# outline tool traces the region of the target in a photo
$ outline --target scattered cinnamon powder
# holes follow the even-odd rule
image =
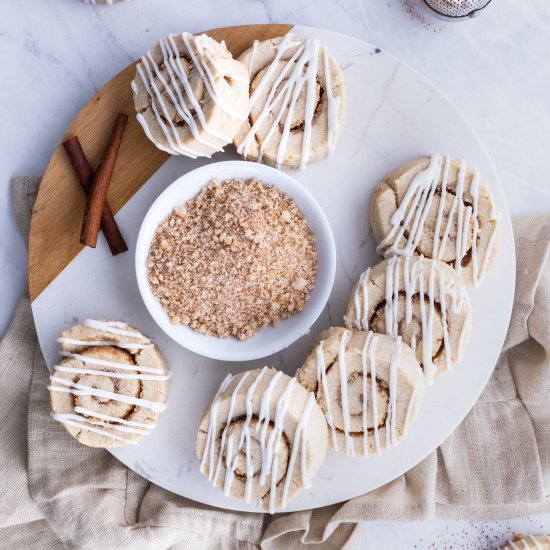
[[[240,339],[251,337],[268,324],[276,324],[296,311],[302,310],[315,281],[317,269],[317,254],[315,238],[309,228],[305,217],[293,200],[273,186],[265,184],[256,179],[248,180],[233,179],[223,181],[213,180],[194,198],[175,210],[158,227],[150,249],[147,265],[149,280],[153,293],[160,302],[174,324],[184,324],[201,333],[222,337],[235,336]]]

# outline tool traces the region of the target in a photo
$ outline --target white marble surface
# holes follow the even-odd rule
[[[393,53],[425,74],[457,105],[476,130],[498,168],[513,215],[550,210],[550,189],[544,179],[550,141],[547,131],[550,124],[550,66],[546,60],[550,46],[550,7],[547,0],[532,0],[528,3],[511,0],[497,0],[478,20],[451,24],[409,14],[415,0],[275,0],[210,0],[137,0],[113,7],[91,6],[77,0],[21,0],[3,4],[0,20],[0,53],[5,75],[0,91],[0,281],[0,333],[4,332],[25,283],[25,251],[10,209],[8,178],[16,174],[41,173],[67,125],[94,92],[115,73],[143,52],[160,35],[183,30],[193,31],[232,24],[260,22],[288,22],[329,28],[368,40]],[[530,532],[550,531],[550,514],[504,522],[476,523],[434,521],[407,525],[391,522],[367,524],[363,530],[364,548],[491,548],[514,531]]]

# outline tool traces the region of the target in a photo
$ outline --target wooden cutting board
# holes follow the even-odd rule
[[[78,137],[87,156],[94,168],[98,165],[110,134],[116,113],[125,112],[129,118],[109,190],[108,201],[114,213],[118,212],[142,185],[156,172],[170,156],[155,147],[147,138],[135,117],[130,83],[135,73],[135,62],[123,70],[112,79],[93,97],[72,122],[62,141],[73,134]],[[45,172],[36,201],[31,223],[28,258],[29,270],[29,290],[32,302],[73,259],[83,247],[79,241],[85,202],[85,197],[60,142],[57,147]],[[250,47],[255,39],[263,40],[285,35],[293,26],[285,24],[247,25],[215,29],[205,32],[219,42],[223,40],[235,58]]]

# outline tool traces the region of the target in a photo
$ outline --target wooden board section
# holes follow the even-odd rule
[[[142,185],[156,172],[169,156],[155,147],[147,138],[136,119],[130,83],[134,76],[136,63],[133,63],[108,82],[89,102],[70,125],[62,141],[72,135],[78,136],[86,155],[94,167],[98,165],[110,134],[116,113],[122,112],[130,116],[119,153],[108,196],[109,203],[114,213],[118,212]],[[82,248],[79,240],[85,203],[85,198],[61,144],[59,144],[55,151],[44,175],[35,206],[31,223],[28,258],[29,270],[29,289],[31,301],[35,299],[75,257]],[[268,25],[244,25],[211,30],[205,32],[218,41],[224,40],[235,58],[250,47],[255,39],[263,40],[283,35],[289,32],[293,25],[272,24]]]

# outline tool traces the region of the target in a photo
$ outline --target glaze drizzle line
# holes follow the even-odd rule
[[[174,109],[189,128],[195,140],[217,151],[224,150],[212,137],[227,143],[232,142],[232,137],[215,130],[208,125],[205,114],[202,108],[201,99],[195,96],[185,68],[180,58],[180,53],[173,34],[160,40],[159,45],[162,55],[162,64],[166,71],[168,78],[164,77],[160,67],[149,50],[143,57],[136,70],[149,97],[151,106],[157,122],[168,142],[168,146],[157,144],[143,114],[138,113],[137,118],[149,138],[161,149],[169,153],[183,155],[193,158],[203,156],[201,152],[183,144],[170,114],[170,108]],[[214,60],[215,52],[212,46],[213,40],[205,34],[194,37],[195,52],[190,41],[192,35],[188,33],[181,34],[187,55],[203,82],[207,94],[219,108],[237,120],[245,120],[247,115],[236,110],[222,98],[216,79],[225,76],[218,65]],[[137,84],[132,80],[132,90],[137,95]],[[231,75],[233,80],[243,80],[236,75]],[[189,108],[188,103],[193,107],[194,115]],[[160,88],[154,80],[160,81]]]
[[[277,401],[275,408],[275,417],[271,419],[272,394],[282,378],[282,372],[277,372],[273,375],[264,392],[258,395],[258,386],[261,379],[271,369],[264,367],[258,373],[247,389],[245,400],[246,416],[242,424],[240,437],[236,442],[233,433],[229,434],[229,429],[233,422],[236,403],[241,389],[250,372],[245,372],[233,390],[229,400],[229,408],[223,429],[217,422],[217,413],[221,400],[234,376],[228,375],[222,383],[211,405],[207,436],[201,459],[200,471],[206,475],[205,467],[208,460],[208,479],[215,487],[221,472],[224,453],[225,457],[224,495],[230,496],[239,453],[244,450],[245,462],[245,502],[251,502],[254,476],[258,476],[259,486],[264,487],[269,481],[269,510],[272,514],[276,508],[278,462],[287,411],[296,382],[296,378],[290,378]],[[296,466],[299,448],[300,450],[300,473],[303,486],[307,488],[311,483],[307,468],[307,430],[309,419],[315,400],[314,394],[310,394],[298,419],[282,492],[280,510],[286,507],[290,485]],[[252,464],[251,447],[251,424],[254,416],[258,416],[254,431],[260,435],[261,471],[255,471]],[[220,439],[218,458],[214,469],[217,438]],[[254,403],[259,401],[259,410],[255,411]],[[273,427],[268,435],[267,431],[271,423]]]
[[[267,86],[270,79],[279,71],[269,91],[267,99],[261,111],[243,141],[238,148],[238,152],[247,158],[257,132],[271,114],[275,118],[260,146],[259,160],[281,124],[283,127],[277,152],[276,167],[281,167],[286,154],[296,104],[305,86],[306,94],[303,136],[300,165],[301,169],[305,168],[309,160],[311,147],[312,127],[315,111],[315,102],[320,44],[318,39],[307,39],[303,43],[291,34],[287,34],[280,43],[274,46],[276,53],[250,98],[250,111]],[[339,135],[339,121],[340,97],[332,95],[328,49],[325,45],[322,49],[325,80],[325,89],[327,100],[327,137],[329,153],[333,150]],[[294,54],[280,67],[283,55],[292,48],[297,48]],[[257,47],[255,43],[252,51],[249,68],[251,72]]]
[[[378,421],[377,363],[376,354],[379,341],[379,337],[370,330],[366,335],[364,344],[361,350],[362,402],[363,455],[366,459],[370,454],[368,419],[370,406],[373,422],[373,436],[376,453],[382,452]],[[398,444],[397,432],[398,367],[401,358],[402,342],[400,336],[393,341],[389,373],[389,399],[385,425],[386,437],[385,448],[390,449]],[[339,387],[344,425],[345,453],[349,456],[355,456],[354,437],[350,432],[350,412],[348,394],[348,373],[346,363],[347,343],[350,337],[349,331],[344,330],[340,339],[337,359]],[[327,367],[323,350],[325,341],[320,341],[316,349],[317,369],[317,398],[324,397],[327,420],[332,432],[333,447],[338,452],[337,433],[333,418],[333,405],[327,383]],[[403,435],[407,434],[410,415],[413,407],[419,381],[417,377],[413,391],[410,398],[404,423]],[[367,385],[370,377],[370,393]]]
[[[394,255],[406,256],[414,254],[419,244],[425,236],[425,227],[427,218],[437,191],[440,186],[440,198],[434,231],[431,258],[442,260],[452,228],[456,222],[457,232],[455,243],[455,255],[454,268],[461,274],[463,259],[471,252],[473,286],[479,286],[485,277],[492,252],[495,245],[501,216],[495,209],[493,204],[488,223],[494,224],[483,258],[479,257],[477,244],[480,233],[479,208],[479,190],[481,177],[478,170],[474,168],[469,190],[473,205],[464,204],[465,184],[468,167],[464,160],[460,160],[456,188],[449,212],[445,219],[444,212],[448,190],[451,160],[449,155],[430,154],[428,166],[414,177],[398,207],[390,219],[391,229],[377,247],[377,252],[383,252],[386,257]],[[468,250],[468,239],[472,232],[472,247]],[[399,245],[404,240],[405,245]],[[404,236],[408,230],[408,237]]]
[[[446,274],[436,261],[430,261],[428,280],[426,289],[424,265],[426,261],[422,255],[411,262],[411,256],[393,256],[386,265],[385,299],[384,312],[386,334],[397,338],[400,332],[398,309],[400,293],[405,292],[405,322],[408,327],[412,321],[413,298],[418,295],[421,319],[422,363],[427,385],[432,385],[437,369],[433,361],[435,351],[433,346],[436,311],[436,303],[441,315],[443,344],[446,358],[446,368],[451,371],[453,354],[448,331],[448,312],[447,299],[450,299],[452,313],[460,313],[464,307],[469,307],[469,300],[464,288]],[[456,352],[456,360],[460,359],[465,343],[465,338],[469,328],[469,320],[466,320],[460,335]],[[360,311],[356,311],[356,321],[365,317],[361,299],[354,302],[360,305]],[[360,279],[355,291],[365,292],[364,287],[366,283]],[[436,282],[439,286],[439,295],[435,292]],[[368,331],[368,324],[364,327],[361,320],[361,328]],[[415,334],[414,343],[416,349],[417,342]],[[401,268],[403,284],[401,284]],[[369,279],[367,274],[364,279]]]
[[[83,367],[70,367],[63,365],[56,365],[49,380],[59,385],[48,385],[47,390],[81,396],[97,397],[142,407],[160,413],[167,408],[164,404],[144,399],[99,389],[55,376],[56,372],[134,380],[163,381],[169,380],[172,374],[161,369],[122,363],[90,357],[77,353],[73,353],[61,350],[59,355],[83,362]],[[122,419],[77,406],[72,413],[51,413],[52,418],[64,424],[84,430],[93,432],[109,438],[137,445],[137,441],[127,439],[100,428],[143,435],[147,435],[155,425]],[[126,323],[101,321],[87,319],[82,322],[87,327],[127,338],[148,339],[138,331],[124,329]],[[153,347],[153,343],[141,344],[129,342],[122,343],[110,340],[94,340],[90,341],[67,338],[58,338],[58,342],[82,346],[111,346],[127,349],[145,349]],[[116,372],[112,370],[100,370],[87,368],[86,364],[131,372]]]

